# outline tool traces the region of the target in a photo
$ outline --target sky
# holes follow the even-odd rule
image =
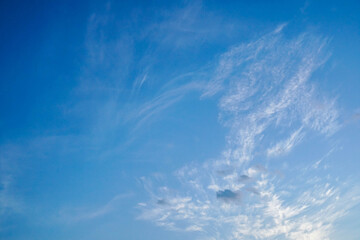
[[[127,239],[147,239],[252,240],[256,239],[360,240],[360,3],[356,1],[75,1],[3,1],[0,5],[0,239],[112,240]]]

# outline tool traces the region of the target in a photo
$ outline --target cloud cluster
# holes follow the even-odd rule
[[[158,225],[173,230],[197,231],[200,238],[209,239],[285,239],[329,239],[334,222],[359,201],[358,193],[353,189],[345,193],[340,183],[317,177],[317,168],[307,169],[297,176],[290,176],[285,173],[279,174],[273,166],[274,158],[290,153],[294,147],[301,143],[309,132],[316,132],[325,137],[329,137],[339,129],[338,116],[335,100],[322,96],[310,81],[313,72],[326,62],[329,56],[326,51],[327,39],[305,33],[291,39],[286,38],[283,33],[284,24],[255,41],[233,47],[221,56],[215,71],[207,84],[202,90],[202,99],[219,95],[219,121],[230,130],[227,139],[227,146],[219,159],[207,161],[202,164],[186,166],[175,173],[180,185],[173,189],[168,186],[156,188],[156,184],[147,185],[152,179],[142,179],[152,199],[147,203],[139,203],[142,212],[139,218],[152,221]]]

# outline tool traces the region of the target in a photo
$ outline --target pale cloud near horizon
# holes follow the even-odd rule
[[[217,67],[207,86],[203,87],[202,100],[219,94],[219,121],[230,130],[227,139],[227,146],[218,160],[209,160],[201,164],[186,166],[175,174],[179,182],[178,186],[172,188],[166,185],[150,184],[151,179],[145,177],[143,181],[151,199],[148,203],[143,202],[138,205],[142,212],[138,219],[148,220],[171,230],[178,230],[199,232],[198,239],[237,239],[245,237],[251,239],[329,239],[334,223],[360,201],[358,189],[350,187],[343,192],[344,186],[340,183],[317,177],[315,168],[303,168],[306,180],[299,177],[280,176],[274,172],[271,161],[275,161],[276,157],[290,152],[305,139],[308,133],[316,132],[326,138],[331,137],[340,127],[335,99],[330,99],[319,92],[314,84],[309,83],[313,72],[326,62],[329,56],[326,48],[328,40],[309,33],[302,34],[292,39],[286,39],[282,32],[283,25],[272,32],[252,42],[235,46],[221,56]],[[159,198],[164,204],[159,205]],[[315,162],[309,162],[310,167]],[[255,159],[258,165],[254,164]]]

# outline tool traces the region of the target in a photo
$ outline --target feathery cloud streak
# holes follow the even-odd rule
[[[314,71],[324,64],[329,56],[326,50],[327,39],[305,33],[292,39],[287,39],[282,32],[283,26],[253,42],[237,45],[221,56],[217,67],[207,86],[203,90],[202,99],[219,94],[219,121],[231,130],[227,138],[227,146],[220,158],[196,165],[186,166],[175,173],[180,185],[173,188],[168,186],[158,186],[149,179],[142,179],[151,197],[150,203],[140,203],[139,208],[143,211],[138,219],[145,219],[172,230],[197,231],[199,238],[210,239],[293,239],[329,239],[334,222],[359,201],[357,189],[340,190],[340,183],[316,177],[317,168],[297,170],[299,176],[293,177],[284,173],[282,177],[275,173],[272,162],[275,157],[288,153],[305,139],[308,132],[316,132],[325,137],[329,137],[340,128],[337,118],[339,114],[334,100],[321,95],[309,81]]]

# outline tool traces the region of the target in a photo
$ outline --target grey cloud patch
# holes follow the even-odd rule
[[[242,182],[246,182],[250,180],[251,178],[249,176],[245,175],[241,175],[239,178],[240,181]]]
[[[224,189],[226,190],[221,190],[216,192],[216,198],[222,200],[226,202],[231,202],[240,200],[240,194],[232,191],[228,189]]]
[[[157,199],[157,204],[160,205],[166,205],[169,203],[164,199],[159,199],[158,201]]]

